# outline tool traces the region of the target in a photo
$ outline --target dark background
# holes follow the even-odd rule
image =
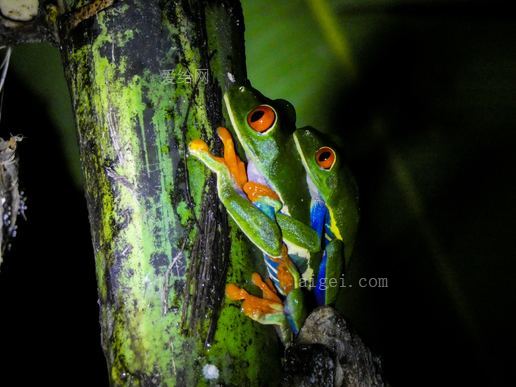
[[[6,86],[1,127],[4,138],[9,132],[20,133],[27,137],[19,145],[20,171],[20,184],[27,197],[27,221],[20,221],[18,234],[6,256],[0,272],[0,348],[2,360],[0,364],[0,385],[41,385],[44,381],[54,385],[107,385],[107,373],[100,343],[94,261],[85,198],[72,179],[60,144],[59,137],[45,109],[45,101],[33,95],[17,77],[14,69],[10,74]]]
[[[298,126],[309,124],[330,134],[340,145],[359,183],[362,215],[358,244],[347,279],[355,287],[347,289],[342,307],[348,320],[374,350],[383,356],[388,379],[393,386],[448,385],[510,385],[514,378],[516,244],[515,211],[516,61],[514,16],[502,2],[327,1],[339,29],[339,39],[350,44],[351,60],[358,75],[354,80],[336,54],[308,1],[268,3],[265,15],[263,1],[244,1],[249,79],[268,97],[289,99],[297,109]],[[56,50],[43,46],[16,47],[5,88],[0,135],[22,134],[27,138],[19,145],[20,183],[27,196],[27,221],[21,221],[18,234],[0,272],[0,384],[106,385],[107,375],[100,343],[94,262],[84,197],[82,191],[70,108]],[[389,288],[361,288],[356,285],[360,278],[388,278]]]

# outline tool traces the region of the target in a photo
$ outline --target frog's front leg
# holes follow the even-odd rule
[[[312,283],[313,270],[317,265],[316,253],[320,252],[321,241],[318,235],[311,227],[281,212],[282,204],[278,195],[267,186],[256,182],[247,182],[243,187],[243,189],[249,199],[263,212],[277,223],[281,231],[283,241],[288,247],[288,254],[295,264],[296,272],[301,273],[305,281]],[[263,256],[270,276],[274,281],[276,285],[278,285],[276,269],[277,271],[277,262],[269,257]]]
[[[275,213],[274,216],[282,232],[282,236],[283,240],[306,250],[311,253],[320,251],[321,241],[319,236],[313,228],[306,224],[280,212],[282,205],[277,194],[268,187],[256,182],[247,182],[243,185],[243,189],[249,199],[259,206],[263,210],[264,205],[271,206]]]
[[[276,222],[253,205],[245,196],[239,184],[243,179],[238,164],[233,164],[229,167],[224,158],[217,157],[211,154],[207,144],[201,140],[194,140],[189,145],[190,154],[202,162],[217,175],[217,186],[218,196],[229,214],[238,226],[251,241],[253,243],[266,254],[275,257],[280,257],[282,247],[281,232]],[[231,168],[237,173],[237,177],[231,173]]]

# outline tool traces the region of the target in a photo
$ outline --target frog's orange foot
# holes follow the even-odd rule
[[[283,306],[271,283],[264,282],[257,273],[253,273],[252,282],[262,290],[263,298],[252,295],[243,289],[233,284],[226,285],[226,294],[228,298],[234,301],[243,301],[242,306],[243,313],[248,317],[262,324],[269,325],[277,325],[284,326],[286,321],[283,310]]]
[[[192,141],[188,144],[189,155],[193,156],[203,163],[209,168],[213,171],[218,173],[227,170],[227,167],[223,158],[215,156],[210,152],[208,144],[204,141],[200,139],[196,139]]]
[[[192,151],[196,151],[207,152],[209,153],[209,148],[206,142],[201,139],[197,139],[192,141],[191,141],[189,145],[189,149]]]
[[[243,189],[246,194],[251,201],[255,202],[261,199],[265,198],[279,203],[280,201],[279,197],[272,189],[265,185],[255,182],[249,181],[244,184]]]
[[[268,299],[277,303],[282,303],[282,302],[277,293],[272,282],[269,277],[265,282],[258,273],[254,272],[251,278],[253,284],[262,290],[262,294],[264,299]]]
[[[224,160],[231,174],[239,186],[241,187],[248,181],[247,178],[245,163],[240,159],[235,150],[235,146],[231,134],[228,129],[220,126],[217,130],[220,139],[222,140],[224,148],[223,155]]]

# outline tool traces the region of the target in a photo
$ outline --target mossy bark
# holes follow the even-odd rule
[[[228,218],[216,195],[214,177],[198,162],[186,156],[187,143],[194,138],[204,138],[214,149],[221,148],[214,129],[225,122],[221,97],[229,82],[246,82],[242,14],[238,1],[127,0],[119,1],[69,28],[64,18],[61,24],[61,48],[75,113],[95,255],[103,344],[112,385],[183,385],[210,384],[203,374],[204,366],[214,365],[219,372],[218,382],[228,385],[253,385],[272,384],[279,379],[279,346],[272,331],[251,321],[240,313],[238,306],[228,303],[224,296],[225,282],[245,283],[250,278],[254,257],[253,249]],[[85,4],[71,1],[72,11]]]

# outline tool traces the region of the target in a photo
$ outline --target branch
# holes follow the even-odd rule
[[[306,321],[294,345],[287,349],[285,363],[284,386],[343,386],[356,387],[365,386],[378,387],[386,385],[383,379],[381,360],[366,347],[360,338],[349,326],[343,317],[330,307],[320,307],[312,312]]]

